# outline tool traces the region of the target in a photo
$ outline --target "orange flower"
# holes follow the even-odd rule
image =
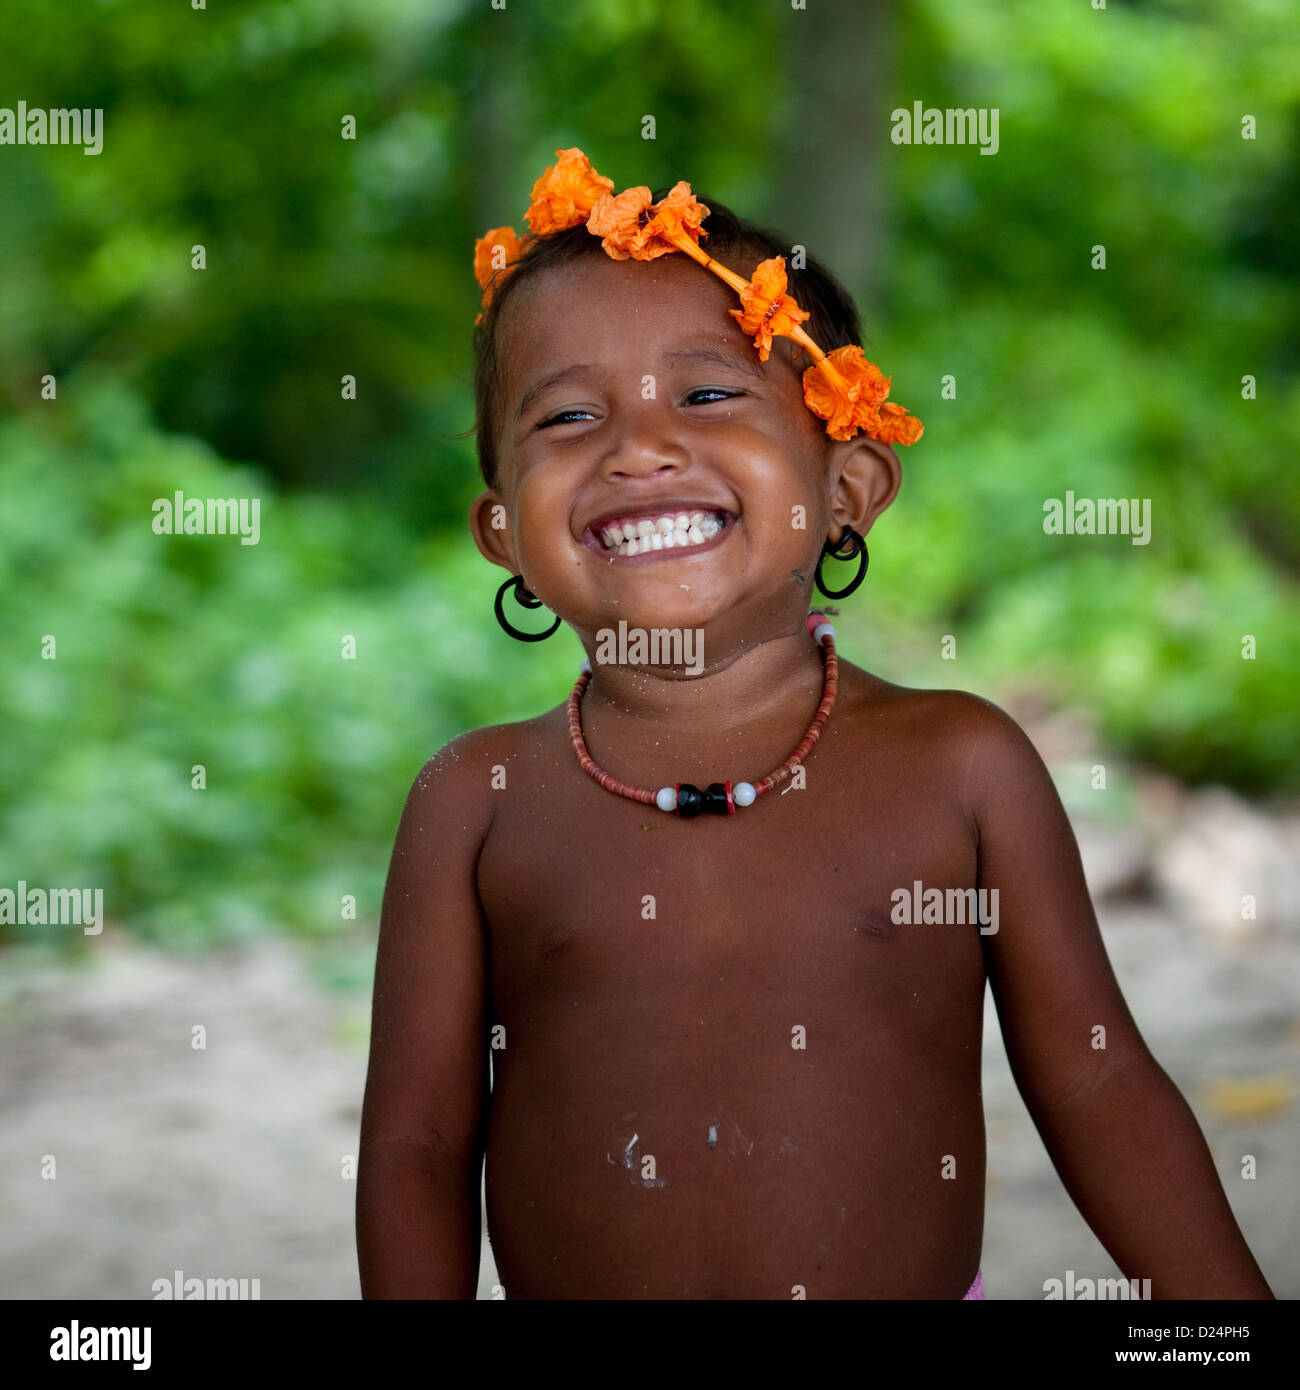
[[[613,180],[600,175],[594,169],[584,152],[575,147],[556,151],[557,163],[547,168],[533,184],[530,204],[523,217],[533,232],[540,236],[560,231],[586,222],[594,203],[614,188]]]
[[[739,291],[743,309],[728,311],[745,332],[753,336],[760,361],[768,361],[773,335],[787,335],[791,328],[811,317],[785,292],[787,287],[784,257],[776,257],[761,262],[755,269],[748,285]]]
[[[697,245],[701,236],[708,236],[700,225],[710,209],[695,199],[687,182],[680,180],[658,204],[652,204],[650,188],[638,185],[614,197],[604,193],[596,202],[587,221],[587,231],[602,238],[602,247],[613,260],[651,260],[679,249],[681,240],[687,237]]]
[[[873,437],[881,424],[879,409],[888,394],[890,382],[873,363],[866,359],[859,345],[847,345],[834,350],[803,373],[804,402],[812,412],[827,421],[826,432],[837,441],[849,440],[860,428]]]
[[[479,284],[486,290],[494,275],[518,259],[533,238],[526,235],[522,238],[517,237],[513,227],[504,226],[492,229],[476,240],[474,254],[474,273]]]
[[[489,230],[475,242],[474,273],[483,290],[481,304],[484,309],[489,305],[495,292],[534,239],[529,233],[517,238],[513,228],[507,226]],[[484,316],[481,311],[475,318],[475,327],[483,321]]]
[[[742,308],[728,312],[753,339],[760,362],[769,360],[773,336],[788,336],[817,359],[803,374],[803,398],[808,409],[827,422],[826,433],[837,442],[851,439],[858,431],[887,444],[912,444],[923,435],[923,424],[903,407],[886,401],[891,382],[857,345],[845,345],[825,355],[801,325],[811,317],[787,292],[785,261],[780,255],[760,262],[749,280],[708,256],[698,243],[709,234],[701,226],[711,210],[695,198],[687,181],[680,181],[656,204],[649,188],[639,185],[613,197],[613,181],[597,173],[583,151],[575,147],[556,151],[557,161],[535,181],[525,219],[531,231],[519,237],[510,226],[491,229],[475,242],[474,273],[483,290],[483,308],[536,238],[584,224],[591,234],[601,237],[603,250],[614,260],[652,260],[679,250],[702,264],[738,292]]]
[[[899,405],[886,401],[880,408],[881,418],[880,424],[876,430],[872,432],[872,437],[885,443],[911,445],[922,435],[924,427],[922,422]]]

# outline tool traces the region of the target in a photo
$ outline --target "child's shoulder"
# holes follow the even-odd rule
[[[954,688],[915,687],[894,683],[840,659],[840,689],[848,693],[859,714],[871,714],[946,726],[967,734],[1009,726],[1018,728],[1011,716],[992,701],[972,692]]]
[[[884,723],[896,744],[914,744],[931,758],[956,759],[968,771],[1022,757],[1032,764],[1039,759],[1026,733],[1009,713],[991,700],[972,692],[951,688],[908,687],[890,682],[842,661],[842,683],[850,697],[843,714],[866,735]]]
[[[565,706],[560,706],[534,718],[471,729],[449,740],[428,759],[416,775],[410,791],[409,803],[453,803],[468,815],[490,805],[492,792],[506,784],[512,772],[527,762],[542,756],[554,759],[555,735],[564,729]]]

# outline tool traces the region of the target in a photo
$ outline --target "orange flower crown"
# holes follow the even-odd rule
[[[860,430],[867,436],[892,445],[914,443],[923,434],[922,422],[902,407],[887,400],[891,380],[853,344],[825,353],[800,325],[810,317],[786,291],[785,259],[779,256],[761,262],[748,280],[706,255],[698,241],[708,235],[702,224],[710,209],[695,198],[688,183],[680,180],[662,200],[653,204],[650,190],[642,185],[612,196],[613,181],[597,173],[581,149],[556,150],[557,161],[535,181],[525,219],[531,231],[518,238],[511,227],[492,228],[475,242],[474,268],[486,308],[499,285],[536,238],[584,224],[613,260],[649,260],[680,250],[720,277],[738,293],[742,308],[727,311],[753,339],[759,361],[768,361],[773,335],[791,338],[809,353],[814,363],[803,372],[803,398],[809,410],[826,421],[826,433],[836,441],[849,440]]]

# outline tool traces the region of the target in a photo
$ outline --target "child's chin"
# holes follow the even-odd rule
[[[692,583],[679,575],[673,579],[655,580],[638,585],[637,593],[620,596],[617,606],[610,604],[604,609],[601,625],[617,626],[620,620],[632,627],[647,629],[666,627],[703,627],[732,605],[712,584]]]

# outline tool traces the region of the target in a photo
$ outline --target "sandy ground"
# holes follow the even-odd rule
[[[185,959],[147,951],[106,930],[83,969],[73,972],[6,952],[0,995],[0,1297],[151,1298],[153,1281],[173,1275],[259,1279],[262,1298],[357,1298],[352,1221],[355,1186],[346,1165],[356,1153],[368,999],[362,990],[321,992],[302,948],[279,942],[236,953]],[[1192,1104],[1204,1128],[1238,1219],[1279,1297],[1300,1297],[1300,1009],[1300,937],[1286,913],[1248,939],[1198,925],[1194,906],[1179,919],[1166,906],[1179,895],[1167,890],[1099,902],[1106,942],[1129,1003],[1152,1049]],[[1112,1277],[1118,1272],[1069,1201],[1014,1088],[991,1004],[985,1038],[988,1192],[983,1266],[989,1298],[1041,1298],[1048,1278]],[[1095,897],[1132,876],[1122,840],[1102,831],[1080,834]],[[490,1297],[495,1275],[486,1241],[479,1297]],[[1255,1156],[1258,1178],[1241,1178],[1242,1155]],[[206,1049],[190,1045],[194,1026],[206,1028]],[[41,1176],[51,1155],[57,1177]]]

